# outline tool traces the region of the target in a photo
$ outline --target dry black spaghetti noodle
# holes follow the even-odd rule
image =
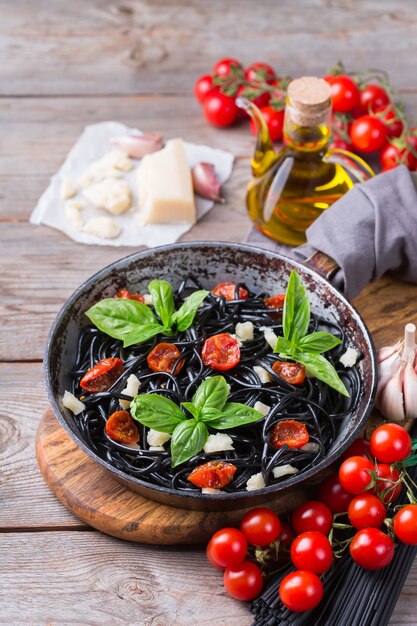
[[[174,337],[163,337],[163,341],[174,343],[181,351],[186,363],[177,377],[167,373],[154,373],[147,367],[146,356],[161,339],[157,336],[147,342],[124,349],[121,342],[113,339],[93,327],[86,328],[79,337],[76,360],[73,376],[72,392],[79,397],[81,392],[79,382],[84,373],[102,358],[119,356],[125,363],[125,372],[107,392],[87,394],[83,398],[86,409],[75,418],[81,437],[92,451],[121,471],[155,485],[189,491],[199,489],[187,481],[187,476],[195,466],[213,459],[231,461],[237,468],[234,480],[224,488],[225,492],[245,490],[247,481],[253,474],[261,472],[267,485],[277,482],[272,473],[274,467],[290,463],[302,473],[326,456],[340,429],[343,421],[349,418],[357,403],[361,392],[360,378],[356,368],[343,369],[337,360],[347,347],[343,329],[335,322],[312,315],[309,331],[327,330],[340,337],[343,343],[325,355],[335,367],[350,393],[350,398],[345,398],[317,379],[307,379],[302,386],[294,387],[278,377],[272,369],[272,364],[277,360],[260,329],[266,326],[271,327],[277,335],[282,335],[282,324],[264,304],[265,293],[251,293],[247,299],[229,301],[209,295],[197,314],[192,327]],[[127,379],[133,372],[140,381],[140,393],[162,394],[178,404],[184,401],[190,401],[197,388],[206,377],[218,374],[214,370],[204,365],[201,359],[201,349],[206,338],[217,333],[234,333],[236,323],[250,321],[254,324],[254,339],[243,343],[240,362],[234,369],[222,373],[230,385],[229,400],[253,406],[258,400],[271,407],[266,419],[253,424],[225,431],[233,440],[234,450],[207,454],[203,452],[172,470],[168,443],[166,451],[150,451],[147,441],[147,428],[139,424],[140,446],[132,447],[114,442],[105,435],[105,423],[108,417],[119,408],[119,399],[132,400],[122,393]],[[317,451],[289,449],[287,445],[277,449],[268,444],[269,433],[277,422],[286,419],[295,419],[306,424],[312,442],[317,443]],[[185,279],[174,294],[177,307],[192,292],[203,287],[191,276]],[[263,385],[253,368],[256,364],[268,370],[273,382]],[[247,285],[237,284],[235,293],[237,297],[239,288]]]

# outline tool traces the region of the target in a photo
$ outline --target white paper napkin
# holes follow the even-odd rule
[[[64,163],[57,173],[53,176],[49,185],[39,200],[29,220],[33,224],[44,224],[62,231],[69,237],[80,243],[113,246],[142,246],[153,247],[176,242],[178,238],[193,227],[189,224],[160,224],[138,225],[135,218],[138,208],[135,174],[135,170],[141,161],[134,159],[135,169],[122,174],[132,190],[132,207],[123,215],[111,216],[122,228],[121,234],[116,239],[103,239],[77,230],[67,223],[64,213],[65,201],[61,196],[60,188],[63,180],[68,178],[74,183],[84,175],[89,165],[115,148],[109,140],[113,137],[137,131],[117,122],[103,122],[86,127],[79,139],[69,153]],[[189,166],[192,167],[199,162],[213,163],[221,185],[229,178],[232,170],[234,157],[231,153],[201,145],[184,142],[185,149]],[[197,221],[211,209],[215,202],[196,196]],[[86,208],[81,211],[84,221],[102,215],[110,216],[110,213],[87,204]],[[84,199],[81,192],[74,199]]]

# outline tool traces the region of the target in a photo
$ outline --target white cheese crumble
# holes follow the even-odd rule
[[[258,473],[253,475],[248,479],[248,480],[246,484],[246,490],[248,491],[252,491],[256,490],[261,489],[266,486],[266,484],[263,477],[261,472]]]
[[[118,215],[124,213],[129,209],[131,202],[131,192],[129,186],[126,181],[115,178],[107,178],[95,183],[83,190],[83,194],[95,207],[104,209],[110,213]]]
[[[149,429],[147,436],[147,441],[149,446],[155,447],[159,447],[171,439],[171,435],[166,433],[160,432],[153,429]]]
[[[122,229],[119,224],[112,219],[104,216],[99,216],[101,217],[92,218],[84,225],[83,231],[89,234],[96,236],[100,238],[108,239],[117,237],[120,233]]]
[[[310,452],[316,452],[319,450],[319,446],[317,443],[313,442],[309,442],[305,444],[301,449],[302,450]]]
[[[230,450],[234,450],[233,442],[232,438],[228,435],[223,433],[217,433],[213,435],[209,435],[208,439],[203,449],[205,453],[210,453]]]
[[[126,387],[120,392],[133,398],[137,395],[140,386],[140,382],[136,375],[132,374],[128,377]],[[129,409],[131,402],[126,400],[121,399],[119,402],[122,408],[126,410]]]
[[[144,294],[144,304],[149,305],[147,306],[151,306],[153,305],[153,301],[152,296],[151,294]]]
[[[222,490],[220,489],[211,488],[207,487],[208,488],[202,488],[201,491],[202,494],[213,494],[222,493]]]
[[[271,382],[271,377],[269,372],[264,368],[260,366],[255,365],[253,368],[254,371],[260,380],[261,383],[263,384]]]
[[[262,415],[266,416],[268,413],[271,407],[259,401],[257,401],[254,406],[254,409],[260,412]]]
[[[284,464],[286,465],[279,466],[274,468],[272,473],[273,473],[274,478],[281,478],[282,476],[295,474],[299,472],[299,470],[291,465],[289,464]]]
[[[73,201],[66,202],[64,210],[65,218],[68,224],[73,227],[77,230],[82,230],[84,224],[84,220],[82,219],[80,211],[83,208],[82,203]]]
[[[83,189],[93,183],[109,177],[118,177],[122,176],[122,172],[131,170],[134,165],[133,161],[120,150],[112,150],[99,159],[91,163],[82,177],[78,180],[78,185]]]
[[[236,336],[242,341],[248,341],[254,339],[254,326],[252,322],[248,321],[247,322],[237,323],[235,328]]]
[[[263,331],[265,340],[274,351],[278,338],[274,331],[269,327],[261,327],[259,330]]]
[[[75,195],[76,191],[72,182],[69,178],[64,178],[61,183],[60,190],[61,197],[66,200],[73,197]]]
[[[80,414],[85,408],[85,404],[78,399],[69,391],[65,391],[62,400],[64,407],[72,411],[74,415]]]
[[[342,365],[347,368],[352,367],[355,365],[360,354],[356,349],[349,347],[348,347],[346,351],[344,353],[340,358],[339,360]]]
[[[150,446],[149,449],[149,451],[164,451],[164,447],[162,446]]]

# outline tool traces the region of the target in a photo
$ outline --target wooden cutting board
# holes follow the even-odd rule
[[[215,531],[221,527],[238,525],[244,513],[249,508],[226,512],[201,512],[169,507],[144,498],[120,484],[82,451],[78,447],[62,428],[49,407],[42,418],[38,428],[36,440],[36,455],[41,472],[52,491],[65,506],[79,519],[104,533],[129,541],[151,544],[193,544],[206,542]],[[293,492],[281,496],[267,506],[279,513],[293,509],[308,497],[307,489],[300,488]]]

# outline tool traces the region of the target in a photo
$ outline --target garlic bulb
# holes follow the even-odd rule
[[[380,349],[378,353],[379,381],[375,405],[386,418],[396,421],[401,421],[407,418],[417,419],[417,371],[416,356],[417,356],[415,339],[416,335],[416,326],[410,323],[405,326],[404,339],[399,341],[393,346],[388,346]]]

